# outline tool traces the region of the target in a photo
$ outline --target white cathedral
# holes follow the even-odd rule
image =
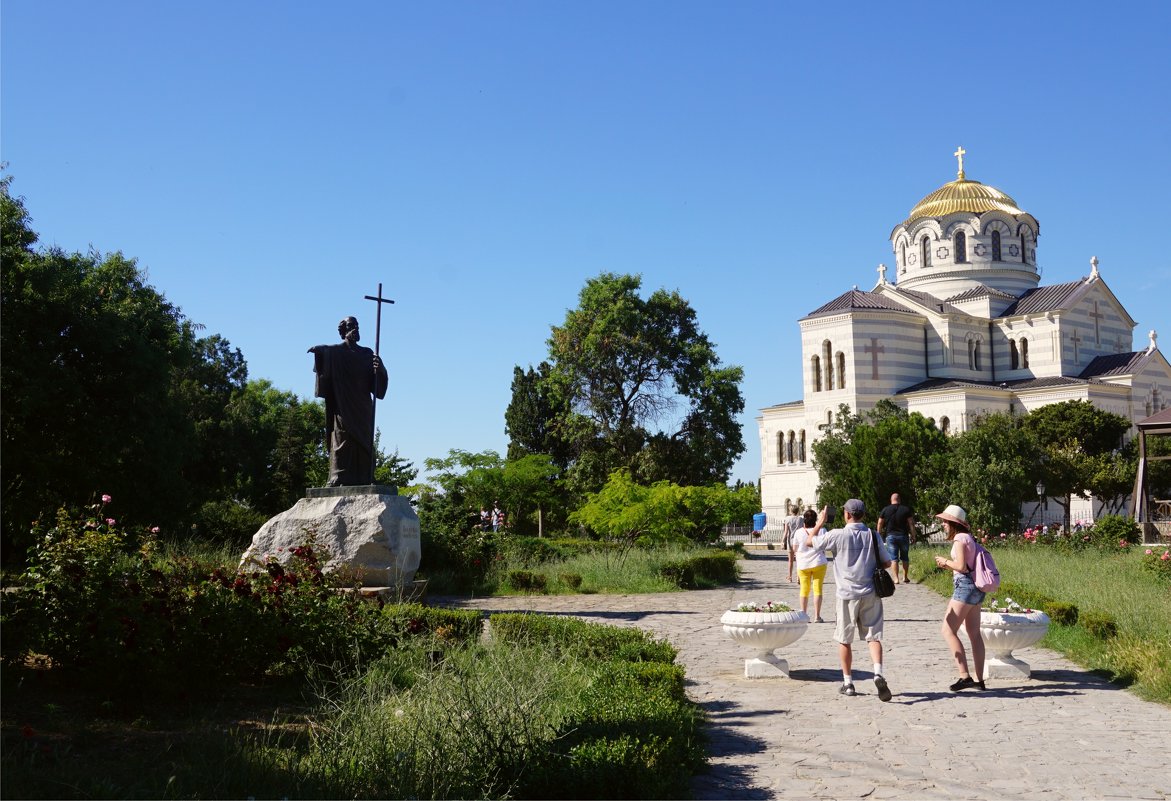
[[[1171,397],[1171,366],[1156,346],[1156,332],[1150,331],[1148,348],[1131,351],[1135,322],[1101,276],[1094,257],[1088,277],[1042,287],[1037,255],[1039,222],[1002,191],[965,177],[960,147],[958,177],[923,198],[891,233],[895,264],[894,282],[888,280],[886,265],[878,265],[878,281],[870,291],[853,288],[799,319],[802,342],[803,399],[763,408],[757,419],[760,439],[762,508],[772,526],[782,521],[791,502],[807,507],[816,503],[818,476],[812,465],[812,446],[843,403],[862,414],[886,397],[905,410],[932,418],[943,433],[963,433],[984,412],[1027,411],[1054,402],[1083,399],[1135,422],[1166,408]],[[1082,509],[1076,511],[1091,518],[1094,509]]]

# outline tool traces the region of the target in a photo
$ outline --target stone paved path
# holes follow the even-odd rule
[[[1171,799],[1171,709],[1140,700],[1048,650],[1034,647],[1014,654],[1032,665],[1032,679],[989,681],[986,693],[947,691],[955,670],[938,630],[946,601],[924,586],[901,584],[886,604],[884,671],[895,697],[881,704],[872,683],[871,664],[863,643],[856,643],[853,676],[859,695],[852,698],[837,695],[841,677],[833,640],[832,573],[826,578],[825,624],[812,624],[801,640],[777,653],[789,661],[791,678],[745,679],[743,661],[753,654],[724,635],[718,621],[723,611],[745,600],[779,600],[798,607],[797,586],[787,582],[784,556],[769,554],[742,562],[742,578],[736,588],[634,596],[592,595],[474,599],[447,597],[430,598],[432,604],[452,607],[565,614],[609,624],[635,626],[669,640],[679,651],[678,661],[686,667],[690,696],[707,711],[711,770],[693,781],[699,799],[815,798],[820,799]]]

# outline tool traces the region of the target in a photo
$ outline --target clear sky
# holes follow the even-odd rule
[[[372,347],[376,285],[397,302],[383,313],[381,346],[392,377],[388,398],[377,406],[383,444],[415,463],[459,449],[507,451],[503,420],[514,365],[533,366],[546,357],[550,326],[561,324],[587,279],[604,271],[642,274],[644,291],[676,289],[690,301],[723,362],[744,367],[744,452],[733,478],[759,479],[758,409],[801,398],[800,317],[850,288],[872,288],[878,263],[894,264],[888,234],[921,198],[956,176],[956,146],[964,146],[966,176],[1004,190],[1041,222],[1038,256],[1045,284],[1082,278],[1096,254],[1103,278],[1137,321],[1136,349],[1158,328],[1171,349],[1171,98],[1171,2],[941,4],[640,1],[318,2],[4,0],[0,10],[0,154],[44,244],[132,256],[183,314],[242,349],[251,376],[311,398],[314,380],[308,346],[335,342],[337,320],[356,313]]]

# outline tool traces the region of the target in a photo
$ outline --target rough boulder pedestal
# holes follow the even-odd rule
[[[309,488],[305,496],[292,507],[267,521],[254,536],[241,561],[242,566],[252,558],[263,562],[268,554],[286,562],[290,549],[305,543],[307,530],[315,531],[317,542],[330,552],[331,557],[322,568],[327,573],[343,568],[352,573],[367,587],[410,588],[421,558],[420,529],[418,518],[406,498],[398,495],[395,487],[380,485]]]

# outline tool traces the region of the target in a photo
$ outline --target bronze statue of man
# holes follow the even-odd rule
[[[314,368],[316,375],[315,396],[325,399],[326,433],[330,456],[330,471],[328,487],[368,485],[373,483],[374,410],[373,396],[383,399],[387,390],[388,375],[378,356],[369,348],[358,345],[360,337],[357,318],[350,316],[340,321],[338,331],[343,340],[341,344],[312,346],[308,352],[314,353]]]

